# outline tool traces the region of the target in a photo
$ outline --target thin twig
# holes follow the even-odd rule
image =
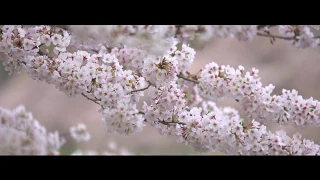
[[[287,40],[293,40],[296,38],[294,37],[286,37],[275,35],[270,34],[266,34],[260,33],[258,31],[257,36],[267,37],[274,38],[275,38]]]
[[[274,26],[278,26],[276,25],[258,25],[257,28],[259,30],[265,28],[263,27],[268,27],[269,28]]]
[[[147,87],[144,88],[131,91],[131,93],[142,91],[146,90],[151,86],[150,82]]]
[[[198,84],[199,84],[199,81],[188,78],[182,75],[183,74],[178,74],[177,77],[185,80],[188,81]]]
[[[27,65],[26,62],[18,60],[16,61],[19,63],[23,63],[21,64]]]
[[[180,124],[185,125],[185,123],[181,122],[172,122],[160,121],[156,121],[159,123],[166,125],[171,125]],[[145,115],[145,113],[141,111],[139,111],[138,114],[142,114]],[[145,122],[147,122],[146,118],[144,121]]]
[[[171,122],[161,121],[157,121],[160,123],[166,125],[173,125],[180,124],[185,125],[185,123],[181,122]]]
[[[100,105],[97,101],[97,100],[89,98],[88,96],[83,93],[80,94],[85,97],[89,100],[99,105],[100,107]]]

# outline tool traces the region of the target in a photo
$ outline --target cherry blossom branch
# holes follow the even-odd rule
[[[103,108],[96,98],[94,99],[89,98],[86,94],[82,93],[80,94],[85,97],[87,99],[97,104],[102,107],[102,110]],[[40,48],[40,47],[44,45],[45,44],[41,44],[39,47],[39,48],[38,54],[42,56],[46,55],[45,54]],[[49,56],[48,56],[51,60],[53,58]],[[24,63],[23,61],[24,65],[26,65],[25,61]]]
[[[79,50],[73,53],[67,51],[71,38],[69,33],[62,31],[57,32],[46,26],[33,27],[7,26],[1,38],[0,50],[7,56],[4,62],[6,70],[10,72],[19,71],[24,68],[32,78],[42,80],[54,85],[60,90],[71,96],[81,94],[88,99],[102,106],[103,121],[108,131],[126,134],[128,135],[142,130],[145,122],[158,129],[161,134],[166,134],[175,138],[180,142],[186,142],[199,151],[210,151],[217,149],[226,153],[236,154],[240,153],[257,154],[318,154],[319,146],[310,141],[303,141],[296,137],[291,139],[282,133],[276,134],[266,131],[264,126],[253,122],[250,126],[244,126],[236,111],[232,109],[221,109],[198,97],[201,96],[215,101],[227,96],[236,99],[247,114],[247,119],[254,119],[262,123],[275,122],[283,124],[295,123],[297,126],[320,125],[320,103],[316,100],[311,99],[305,100],[294,90],[290,92],[286,90],[279,96],[271,95],[274,86],[263,87],[257,74],[258,70],[254,68],[249,72],[245,72],[241,65],[236,69],[229,66],[219,66],[214,63],[210,63],[201,71],[200,75],[187,77],[183,74],[191,65],[195,56],[195,50],[184,44],[178,49],[178,41],[173,41],[168,50],[161,56],[136,48],[125,47],[112,49],[111,53],[104,45],[94,54]],[[139,111],[136,106],[146,89],[150,89],[150,103],[143,103],[143,110]],[[53,52],[58,56],[54,59],[47,56],[39,48],[43,45],[49,46],[52,42],[54,48]],[[296,40],[302,43],[303,35],[308,34],[306,29],[300,32],[299,27],[294,27],[292,32],[301,39]],[[91,92],[95,99],[85,96],[87,92]],[[186,82],[177,84],[177,79],[185,80]],[[253,27],[244,27],[248,32]],[[22,59],[25,66],[19,66]],[[201,100],[203,107],[199,108]],[[144,86],[147,81],[149,86]],[[299,144],[296,148],[294,143]],[[287,29],[292,27],[281,27]],[[181,32],[186,31],[180,28]]]
[[[181,122],[171,122],[161,121],[157,121],[157,122],[168,126],[173,125],[182,124],[180,125],[185,125],[185,123]]]
[[[17,61],[18,64],[23,63],[21,64],[27,65],[26,62],[18,60]]]
[[[200,81],[199,87],[201,95],[212,100],[217,100],[223,97],[231,97],[238,100],[242,108],[245,112],[248,118],[253,119],[265,123],[276,122],[284,125],[291,124],[302,127],[307,126],[318,126],[320,123],[319,116],[320,118],[320,103],[312,98],[304,99],[300,96],[296,90],[289,91],[287,90],[283,90],[281,95],[271,95],[271,94],[275,86],[271,85],[263,87],[257,74],[259,70],[253,68],[251,72],[245,72],[243,67],[241,66],[237,69],[232,68],[229,66],[220,66],[215,63],[209,63],[201,73],[199,81]]]
[[[278,25],[259,25],[258,24],[257,29],[260,30],[267,27],[268,28],[273,27]]]
[[[170,126],[171,125],[176,125],[179,124],[184,125],[186,124],[182,122],[178,122],[170,121],[170,122],[162,120],[163,121],[159,120],[155,122],[157,122],[158,123]],[[141,111],[140,111],[137,113],[145,115],[145,113]],[[148,122],[145,118],[144,122]]]
[[[92,99],[88,97],[88,96],[83,93],[80,94],[85,97],[87,99],[99,105],[100,106],[101,106],[99,102],[97,102],[97,99]]]
[[[276,35],[268,34],[264,34],[259,32],[258,31],[257,36],[267,37],[280,39],[287,40],[295,40],[298,38],[295,36],[291,37],[287,37]],[[314,39],[316,39],[320,38],[320,36],[315,36]]]
[[[217,108],[215,103],[210,102],[208,103],[204,102],[202,108],[193,108],[189,111],[183,111],[177,119],[178,124],[172,124],[175,126],[169,126],[170,122],[165,121],[165,123],[159,124],[155,123],[154,126],[158,129],[161,134],[171,136],[181,143],[186,143],[190,145],[198,151],[203,152],[208,152],[216,150],[227,154],[256,155],[312,155],[319,154],[320,146],[309,140],[303,139],[299,133],[296,133],[292,138],[286,135],[285,131],[279,131],[275,133],[266,130],[266,127],[254,121],[244,126],[243,120],[239,118],[238,112],[236,110],[229,108]],[[147,121],[150,122],[149,118]]]
[[[144,88],[131,91],[131,93],[139,92],[140,91],[144,91],[148,89],[151,85],[152,84],[148,83],[148,86]]]
[[[270,41],[273,45],[274,39],[278,39],[287,40],[298,48],[315,47],[320,46],[320,41],[318,40],[320,36],[316,37],[312,33],[309,26],[289,25],[242,25],[244,26],[236,25],[231,26],[225,25],[181,25],[159,26],[133,26],[127,25],[125,26],[116,27],[104,26],[70,26],[70,30],[75,32],[75,34],[79,34],[83,37],[83,33],[89,36],[94,36],[96,40],[103,39],[112,39],[109,37],[103,37],[107,34],[127,35],[131,37],[135,35],[138,36],[139,32],[143,31],[148,34],[149,41],[144,43],[150,43],[152,44],[146,47],[153,47],[153,38],[149,36],[152,31],[165,31],[164,37],[158,37],[164,39],[167,37],[176,37],[180,42],[184,43],[194,41],[208,42],[217,38],[235,38],[241,41],[247,41],[251,40],[256,36],[272,38]],[[272,35],[267,29],[272,27],[277,27],[279,31],[280,35]],[[114,42],[109,42],[109,45],[112,44],[118,45],[117,40]],[[105,29],[105,33],[97,34],[95,33],[98,31],[104,32]],[[134,41],[128,39],[129,43]],[[131,46],[135,46],[134,42]],[[263,32],[259,31],[263,30]]]
[[[275,35],[269,34],[265,34],[258,32],[257,35],[260,36],[265,37],[276,38],[286,40],[292,40],[296,38],[297,37],[286,37]]]
[[[178,74],[177,77],[185,80],[191,82],[198,84],[199,84],[199,81],[192,79],[189,78],[182,75],[183,74]]]
[[[269,95],[261,97],[267,99],[262,101],[257,92],[255,97],[260,101],[247,102],[246,98],[253,98],[254,96],[252,96],[253,91],[249,89],[250,94],[246,94],[242,97],[235,97],[236,101],[240,101],[244,109],[248,114],[249,117],[261,121],[272,121],[284,123],[294,122],[299,126],[310,124],[318,124],[317,120],[318,116],[317,111],[313,111],[314,107],[310,105],[310,111],[305,116],[304,113],[290,114],[296,112],[287,112],[295,108],[295,104],[283,108],[284,104],[280,105],[279,108],[270,110],[270,105],[274,106],[278,106],[276,101],[269,101],[273,98]],[[235,84],[235,87],[230,86],[231,84],[227,82],[233,81],[232,80],[232,74],[227,74],[231,72],[215,71],[219,74],[215,75],[210,75],[210,80],[216,80],[216,84],[224,81],[228,83],[225,87],[230,88],[229,91],[235,96],[239,91],[239,87],[243,88],[240,92],[249,88],[253,88],[247,85],[252,82],[247,82],[244,84]],[[167,59],[166,61],[161,62],[161,64],[157,65],[157,69],[154,71],[164,70],[168,71],[167,75],[169,75],[168,78],[163,79],[166,81],[155,81],[156,86],[159,87],[161,83],[168,82],[177,75],[186,80],[187,80],[195,83],[199,81],[194,81],[181,75],[176,74],[169,68],[173,68],[177,65],[175,65]],[[209,86],[211,89],[205,92],[204,88],[205,82],[200,82],[200,92],[203,94],[212,93],[212,89],[217,88],[215,87]],[[215,92],[214,96],[222,97],[223,93],[219,89]],[[57,67],[48,67],[48,69],[51,69],[51,74],[54,71],[58,71]],[[266,114],[270,114],[270,116],[265,116],[264,112],[268,112]],[[63,81],[67,82],[66,77],[63,77]],[[94,77],[91,83],[96,83]],[[252,108],[257,113],[251,113]],[[153,74],[151,73],[155,70],[150,69],[149,73]],[[153,81],[156,79],[148,79],[148,81]],[[38,53],[43,54],[38,48]],[[103,103],[108,104],[107,99]],[[146,74],[148,76],[145,78],[152,78]],[[247,78],[251,78],[255,76],[250,76]],[[273,113],[272,111],[276,111],[278,113]],[[239,72],[243,71],[239,68]],[[240,83],[244,80],[240,79]],[[82,58],[85,60],[86,56]],[[252,71],[253,75],[256,73]],[[35,46],[39,48],[41,46]],[[230,70],[234,71],[236,70],[228,69]],[[114,96],[111,93],[110,96]],[[279,99],[282,97],[276,97]],[[238,80],[233,80],[235,82]],[[220,67],[223,69],[223,66]],[[34,70],[35,68],[31,69]],[[90,56],[90,54],[87,55]]]

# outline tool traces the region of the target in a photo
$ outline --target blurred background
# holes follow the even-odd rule
[[[101,122],[101,114],[98,112],[99,106],[81,96],[73,98],[69,98],[63,93],[59,91],[52,85],[36,81],[26,76],[25,74],[10,76],[5,72],[1,63],[0,65],[0,106],[11,109],[20,104],[24,104],[28,110],[32,112],[35,118],[50,131],[58,131],[67,134],[70,126],[82,123],[86,124],[92,136],[92,140],[87,143],[74,144],[70,140],[63,148],[63,154],[68,154],[78,148],[102,151],[106,149],[109,141],[115,141],[119,147],[123,147],[134,154],[151,155],[188,155],[199,154],[189,147],[178,143],[167,137],[159,135],[155,129],[147,126],[142,132],[130,136],[107,133]],[[276,87],[274,93],[279,94],[282,89],[296,89],[305,98],[313,97],[320,100],[320,84],[318,80],[320,77],[320,53],[313,49],[297,49],[287,42],[282,40],[278,40],[272,45],[268,38],[258,37],[251,42],[240,42],[235,39],[231,39],[215,40],[202,49],[197,51],[195,62],[190,71],[196,72],[210,62],[215,62],[221,65],[230,65],[236,67],[240,64],[248,70],[254,67],[260,70],[259,72],[263,85],[274,84]],[[315,141],[315,143],[320,144],[320,129],[315,128],[297,129],[289,126],[283,127],[268,126],[269,129],[273,131],[284,129],[291,135],[298,130],[305,137]],[[229,106],[239,109],[238,105],[234,100],[226,99],[218,104],[224,106]],[[222,155],[219,151],[207,154]],[[320,33],[315,32],[316,35]],[[69,140],[68,136],[65,137]]]

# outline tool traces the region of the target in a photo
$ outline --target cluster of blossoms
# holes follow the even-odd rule
[[[33,73],[38,73],[45,77],[48,72],[46,68],[48,64],[46,57],[39,57],[35,59],[34,56],[36,56],[40,49],[40,45],[50,46],[50,44],[54,44],[53,52],[56,54],[66,51],[66,47],[69,45],[71,37],[67,31],[56,31],[52,28],[48,26],[39,26],[30,28],[26,27],[18,26],[2,26],[2,33],[0,47],[0,52],[3,52],[8,55],[4,60],[4,65],[6,69],[10,74],[17,70],[17,71],[21,70],[20,62],[26,64],[25,60],[29,60],[31,65],[32,64],[36,66],[40,69],[38,71]],[[48,54],[50,52],[48,50],[44,53]],[[28,70],[31,72],[32,68]]]
[[[88,50],[93,48],[97,48],[102,45],[107,45],[113,47],[119,46],[120,44],[124,44],[130,47],[138,47],[145,50],[159,55],[166,51],[169,47],[168,44],[172,43],[172,38],[176,38],[181,42],[187,43],[192,41],[203,42],[207,42],[212,39],[219,38],[236,38],[242,41],[252,40],[256,35],[258,30],[256,25],[92,25],[88,26],[84,25],[72,25],[67,28],[77,37],[72,44],[78,49],[80,48]]]
[[[0,107],[0,154],[5,155],[58,155],[61,147],[65,142],[64,138],[60,137],[58,132],[47,132],[46,128],[41,125],[33,116],[30,112],[27,112],[24,106],[19,106],[12,110],[11,110]]]
[[[141,129],[143,120],[142,116],[138,114],[134,104],[139,101],[142,92],[131,93],[132,91],[143,88],[145,84],[145,79],[139,76],[134,72],[130,70],[124,70],[118,61],[114,54],[106,53],[107,49],[103,45],[100,49],[99,53],[91,54],[86,51],[67,52],[65,47],[68,47],[70,40],[69,34],[65,31],[61,31],[55,32],[55,30],[47,26],[28,27],[16,26],[4,26],[2,29],[3,33],[0,44],[1,50],[6,56],[4,62],[5,69],[11,73],[16,72],[20,72],[23,67],[32,78],[52,84],[53,84],[60,90],[71,96],[81,94],[101,105],[102,109],[109,109],[108,113],[104,115],[110,117],[110,124],[114,115],[120,114],[123,118],[123,125],[121,125],[121,121],[117,121],[116,128],[123,129],[128,132],[132,132],[131,127],[137,130]],[[53,50],[57,57],[51,57],[43,53],[40,49],[40,44],[43,44],[55,46]],[[61,51],[55,51],[55,49],[63,47],[65,48]],[[43,36],[49,36],[50,40],[46,40]],[[135,117],[136,122],[128,118]],[[132,112],[129,117],[125,112]],[[56,37],[61,38],[55,42]],[[57,34],[62,32],[63,36]],[[24,43],[15,43],[16,41]],[[50,52],[48,48],[46,52]]]
[[[315,126],[319,126],[320,122],[319,118],[320,114],[320,102],[311,98],[305,99],[295,90],[290,91],[288,90],[283,90],[281,95],[270,95],[275,87],[271,84],[263,88],[258,75],[258,70],[254,68],[249,72],[245,72],[243,67],[239,66],[237,70],[229,66],[220,66],[215,63],[209,63],[202,71],[199,80],[199,91],[202,96],[215,101],[224,97],[229,97],[233,98],[240,103],[248,118],[261,122],[266,123],[274,121],[285,125],[289,124],[293,124],[297,126],[302,127],[309,125]]]
[[[154,85],[159,86],[167,83],[175,79],[177,74],[184,72],[190,67],[194,60],[196,52],[190,47],[184,44],[182,44],[181,48],[178,48],[178,40],[173,40],[171,44],[169,49],[163,55],[159,56],[152,54],[148,53],[148,52],[138,48],[123,47],[119,48],[115,47],[110,50],[110,54],[118,60],[123,69],[129,69],[133,71],[138,75],[145,77],[145,80]],[[108,52],[104,50],[104,54]],[[102,48],[106,49],[103,45]]]
[[[313,32],[311,32],[310,27],[305,25],[306,26],[301,26],[295,25],[297,26],[284,25],[278,26],[279,34],[285,37],[292,37],[292,40],[289,41],[296,47],[299,48],[306,48],[310,47],[312,48],[319,47],[320,43],[320,40],[314,36]]]
[[[79,34],[83,31],[84,26],[70,28],[76,36],[62,29],[46,26],[29,27],[25,26],[3,26],[0,44],[0,52],[5,56],[3,64],[9,73],[25,71],[33,78],[56,86],[56,88],[70,96],[81,95],[101,106],[103,117],[102,121],[108,131],[127,135],[141,131],[146,124],[153,126],[161,133],[177,139],[177,141],[189,144],[197,150],[203,152],[218,150],[230,154],[281,154],[286,155],[305,154],[318,154],[320,147],[309,140],[303,139],[300,134],[296,134],[291,138],[282,131],[274,133],[267,131],[264,125],[269,122],[275,122],[283,124],[294,124],[300,127],[308,125],[319,125],[320,106],[317,100],[309,99],[305,100],[295,91],[283,90],[282,95],[271,95],[274,85],[263,87],[258,74],[258,70],[254,68],[249,72],[244,72],[244,67],[240,66],[236,69],[229,66],[220,66],[215,63],[210,63],[196,75],[192,75],[187,71],[193,62],[196,54],[195,50],[182,42],[204,34],[213,38],[236,38],[240,40],[250,40],[258,34],[259,26],[94,26],[87,28],[88,34],[82,36],[90,39],[88,44],[80,44]],[[224,97],[231,97],[240,103],[248,118],[253,120],[246,124],[239,116],[237,111],[231,108],[218,108],[214,102]],[[153,42],[158,38],[167,42],[165,50],[160,54],[130,42],[141,40],[141,36]],[[70,129],[72,137],[79,141],[86,141],[91,138],[82,124]],[[288,34],[287,30],[290,26],[280,26],[288,39],[292,36],[301,40],[299,44],[310,44],[306,37],[312,34],[304,25],[304,33]],[[148,99],[140,104],[141,98],[148,88]],[[79,151],[74,154],[101,154],[93,151],[84,152]],[[143,45],[158,47],[144,41]],[[123,45],[117,46],[119,40]]]
[[[199,91],[199,88],[196,86],[195,85],[197,81],[193,82],[192,82],[179,78],[176,82],[178,86],[178,88],[182,90],[184,94],[184,98],[186,101],[186,106],[190,107],[194,107],[199,106],[204,99],[201,95]]]
[[[60,155],[61,148],[66,142],[65,138],[59,135],[59,131],[51,132],[47,132],[47,129],[40,124],[39,121],[34,118],[31,112],[28,112],[24,106],[21,105],[11,110],[0,107],[0,155]],[[84,124],[78,124],[78,125],[71,127],[70,130],[71,137],[78,142],[85,141],[89,141],[91,136]],[[117,150],[115,142],[111,141],[109,144],[108,151],[103,155],[127,155],[132,154],[123,148]],[[78,150],[71,154],[83,155],[90,155],[85,153],[79,154],[80,150]]]
[[[211,28],[213,29],[213,33],[210,38],[214,39],[215,38],[235,38],[241,41],[251,41],[257,34],[258,30],[258,26],[256,25],[212,25]]]
[[[218,108],[214,102],[202,102],[200,107],[194,107],[190,109],[186,104],[186,100],[184,98],[185,94],[179,89],[177,84],[172,83],[168,87],[150,88],[149,94],[152,100],[150,104],[144,103],[143,107],[145,116],[148,123],[157,128],[160,134],[169,136],[174,138],[179,142],[185,143],[192,146],[196,150],[202,152],[208,152],[217,150],[229,154],[261,155],[266,154],[271,155],[318,154],[320,147],[310,140],[302,139],[300,134],[295,134],[292,139],[286,135],[284,131],[273,133],[267,131],[265,126],[261,125],[258,121],[253,121],[247,125],[244,125],[244,120],[240,119],[238,112],[234,109],[228,107],[224,108]]]
[[[78,124],[78,125],[70,127],[70,131],[71,137],[77,141],[78,142],[85,141],[89,141],[91,138],[91,136],[87,129],[88,128],[84,125],[86,124]]]
[[[125,44],[135,46],[139,46],[143,45],[138,43],[153,45],[152,41],[159,40],[163,40],[167,38],[176,37],[181,41],[185,41],[192,40],[196,38],[200,38],[202,40],[216,38],[226,38],[251,39],[256,35],[258,29],[256,25],[92,25],[88,26],[84,25],[81,26],[77,25],[72,25],[67,28],[77,36],[82,37],[83,40],[86,41],[90,38],[96,40],[104,40],[106,44],[113,46],[120,44]],[[146,41],[152,42],[152,44],[148,44]]]
[[[172,43],[173,37],[182,43],[187,43],[196,42],[202,44],[215,39],[228,38],[235,38],[241,41],[250,41],[257,36],[263,36],[270,37],[272,43],[275,38],[278,38],[288,40],[293,45],[298,48],[304,48],[313,47],[320,48],[319,38],[314,36],[313,32],[311,32],[310,27],[318,29],[317,25],[313,26],[307,25],[278,25],[278,31],[281,36],[271,35],[269,28],[275,25],[192,25],[117,25],[113,26],[107,25],[99,25],[97,26],[68,26],[68,29],[73,32],[76,37],[74,43],[71,43],[78,49],[84,49],[88,50],[96,48],[102,45],[108,45],[114,47],[124,44],[130,47],[137,47],[158,55],[166,51],[169,46],[168,45]],[[79,39],[82,40],[80,44]],[[89,44],[83,44],[91,42]]]
[[[181,90],[177,88],[177,84],[173,83],[171,83],[168,87],[164,86],[157,88],[152,87],[150,90],[149,95],[152,100],[149,105],[145,102],[144,103],[143,107],[145,115],[146,121],[152,125],[157,125],[155,124],[161,125],[161,123],[165,124],[170,123],[177,123],[176,118],[179,113],[186,108],[186,101],[184,98],[185,94]],[[161,126],[159,130],[162,130]]]
[[[167,38],[175,36],[175,26],[161,26],[139,25],[93,25],[89,26],[83,25],[75,25],[67,27],[77,38],[71,43],[75,48],[79,49],[79,48],[88,50],[98,48],[102,45],[105,45],[113,47],[119,47],[122,43],[130,47],[138,47],[156,54],[162,54],[166,49],[170,43],[171,38]]]
[[[255,121],[253,121],[245,126],[243,121],[239,116],[237,111],[229,107],[223,108],[219,108],[211,101],[202,103],[202,107],[193,107],[190,111],[184,110],[176,117],[177,124],[170,124],[166,126],[162,124],[162,133],[170,136],[176,138],[178,142],[183,142],[190,145],[195,149],[201,152],[206,152],[218,150],[221,152],[229,154],[254,155],[312,155],[319,154],[320,146],[315,144],[312,140],[303,139],[299,133],[294,134],[292,138],[286,135],[285,131],[279,131],[275,133],[266,130],[266,127]]]
[[[191,48],[184,44],[182,46],[182,50],[177,50],[177,41],[175,41],[167,52],[162,56],[155,57],[151,56],[143,59],[144,64],[142,74],[146,79],[149,82],[157,87],[169,84],[172,81],[177,79],[177,74],[181,73],[187,70],[191,65],[195,57],[195,51]]]

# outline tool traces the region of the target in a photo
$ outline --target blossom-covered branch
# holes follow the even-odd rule
[[[149,50],[153,52],[162,53],[166,51],[168,46],[171,42],[171,38],[177,38],[179,42],[186,43],[194,42],[195,41],[201,44],[209,42],[216,39],[227,38],[235,38],[241,41],[251,41],[257,36],[270,38],[271,44],[277,39],[287,40],[293,45],[298,48],[306,48],[310,47],[319,49],[320,45],[319,37],[314,36],[308,25],[143,25],[139,26],[133,25],[117,25],[113,26],[109,25],[85,26],[76,26],[68,26],[68,30],[72,31],[78,40],[73,43],[78,49],[81,48],[85,51],[89,47],[104,45],[108,45],[110,47],[116,47],[120,44],[125,44],[130,47],[139,47],[140,49]],[[277,28],[279,35],[270,33],[270,28]]]
[[[235,110],[228,108],[220,109],[216,107],[214,103],[210,102],[202,104],[202,108],[194,108],[189,112],[182,112],[183,116],[179,117],[180,123],[163,123],[159,122],[158,127],[162,126],[161,133],[175,138],[180,142],[184,142],[190,144],[197,150],[201,152],[216,150],[227,153],[234,154],[238,153],[243,155],[246,154],[262,155],[267,154],[293,155],[298,154],[306,155],[313,154],[318,154],[320,147],[309,140],[302,138],[300,134],[296,133],[292,138],[286,135],[284,131],[280,131],[275,133],[267,132],[265,127],[256,122],[245,125]],[[11,111],[11,110],[0,107],[0,154],[5,155],[60,155],[61,148],[66,141],[57,131],[53,133],[47,133],[46,128],[41,125],[38,121],[34,119],[31,113],[26,111],[25,106],[19,106]],[[76,150],[70,155],[131,155],[131,153],[124,149],[117,150],[115,142],[111,141],[108,146],[108,150],[101,153],[90,150]],[[79,124],[70,128],[70,136],[78,142],[85,141],[89,141],[91,137],[85,125]],[[207,111],[209,113],[202,114]]]
[[[247,113],[247,118],[254,119],[265,124],[269,122],[276,122],[284,125],[291,124],[298,126],[320,126],[320,102],[311,98],[305,99],[295,90],[290,91],[283,89],[281,95],[271,95],[275,86],[271,84],[263,88],[257,69],[253,68],[252,71],[245,72],[244,67],[240,66],[236,69],[229,66],[220,65],[220,66],[215,63],[209,63],[202,71],[199,80],[199,91],[202,96],[215,101],[224,97],[231,97],[240,102],[242,109]]]
[[[180,115],[172,118],[183,124],[171,124],[170,126],[160,123],[155,125],[161,134],[167,135],[174,138],[179,142],[188,144],[198,151],[203,152],[209,152],[217,150],[226,154],[257,155],[319,155],[320,146],[309,140],[303,139],[299,133],[294,134],[293,137],[288,137],[284,131],[279,131],[275,133],[266,130],[266,126],[262,125],[255,121],[245,124],[236,110],[228,107],[224,108],[219,108],[212,102],[202,103],[202,107],[197,107],[193,108],[189,111],[183,110],[178,114]],[[156,110],[152,110],[148,109],[150,116],[147,117],[152,119],[152,114],[160,113]]]
[[[102,42],[95,41],[104,38],[92,38],[95,42],[91,44],[82,44],[78,41],[72,42],[73,38],[78,39],[66,31],[48,26],[25,27],[21,26],[4,26],[1,38],[0,49],[5,55],[4,64],[5,68],[10,74],[25,71],[34,79],[54,84],[56,88],[70,96],[81,94],[102,107],[103,121],[108,131],[129,135],[133,133],[142,131],[143,127],[148,124],[158,129],[161,134],[166,134],[182,142],[189,144],[199,151],[209,151],[218,150],[222,152],[233,154],[318,154],[320,147],[309,140],[302,140],[299,134],[290,138],[282,132],[272,133],[267,131],[264,124],[271,122],[301,126],[311,125],[315,126],[319,125],[320,106],[318,100],[304,99],[294,90],[290,91],[284,90],[281,95],[271,95],[274,85],[263,87],[257,74],[258,70],[254,68],[246,73],[241,65],[236,69],[231,67],[210,63],[196,75],[192,75],[187,71],[194,61],[196,51],[189,46],[183,43],[184,38],[177,39],[176,32],[168,33],[173,29],[155,26],[112,26],[104,33],[99,31],[96,35],[105,35],[109,41]],[[202,26],[215,33],[213,37],[236,37],[240,40],[248,40],[257,35],[257,26],[208,26]],[[253,119],[247,125],[239,116],[236,110],[229,108],[218,108],[212,101],[216,101],[224,97],[230,97],[239,102],[247,115],[246,119]],[[138,45],[134,46],[122,38],[123,45],[112,47],[108,45],[116,45],[119,37],[125,37],[130,36],[130,40],[141,40],[149,46],[145,41],[155,42],[160,39],[166,42],[165,49],[162,53]],[[296,37],[293,41],[305,47],[307,42],[310,46],[311,41],[305,41],[308,31],[304,26],[301,32],[293,28],[293,34],[288,33],[291,29],[286,26],[280,27],[285,30],[285,35]],[[185,26],[175,29],[180,33],[190,33],[195,26]],[[137,105],[145,94],[147,98],[142,107]],[[69,29],[77,34],[77,30]],[[203,33],[203,29],[197,33]],[[182,35],[189,38],[192,36]]]

